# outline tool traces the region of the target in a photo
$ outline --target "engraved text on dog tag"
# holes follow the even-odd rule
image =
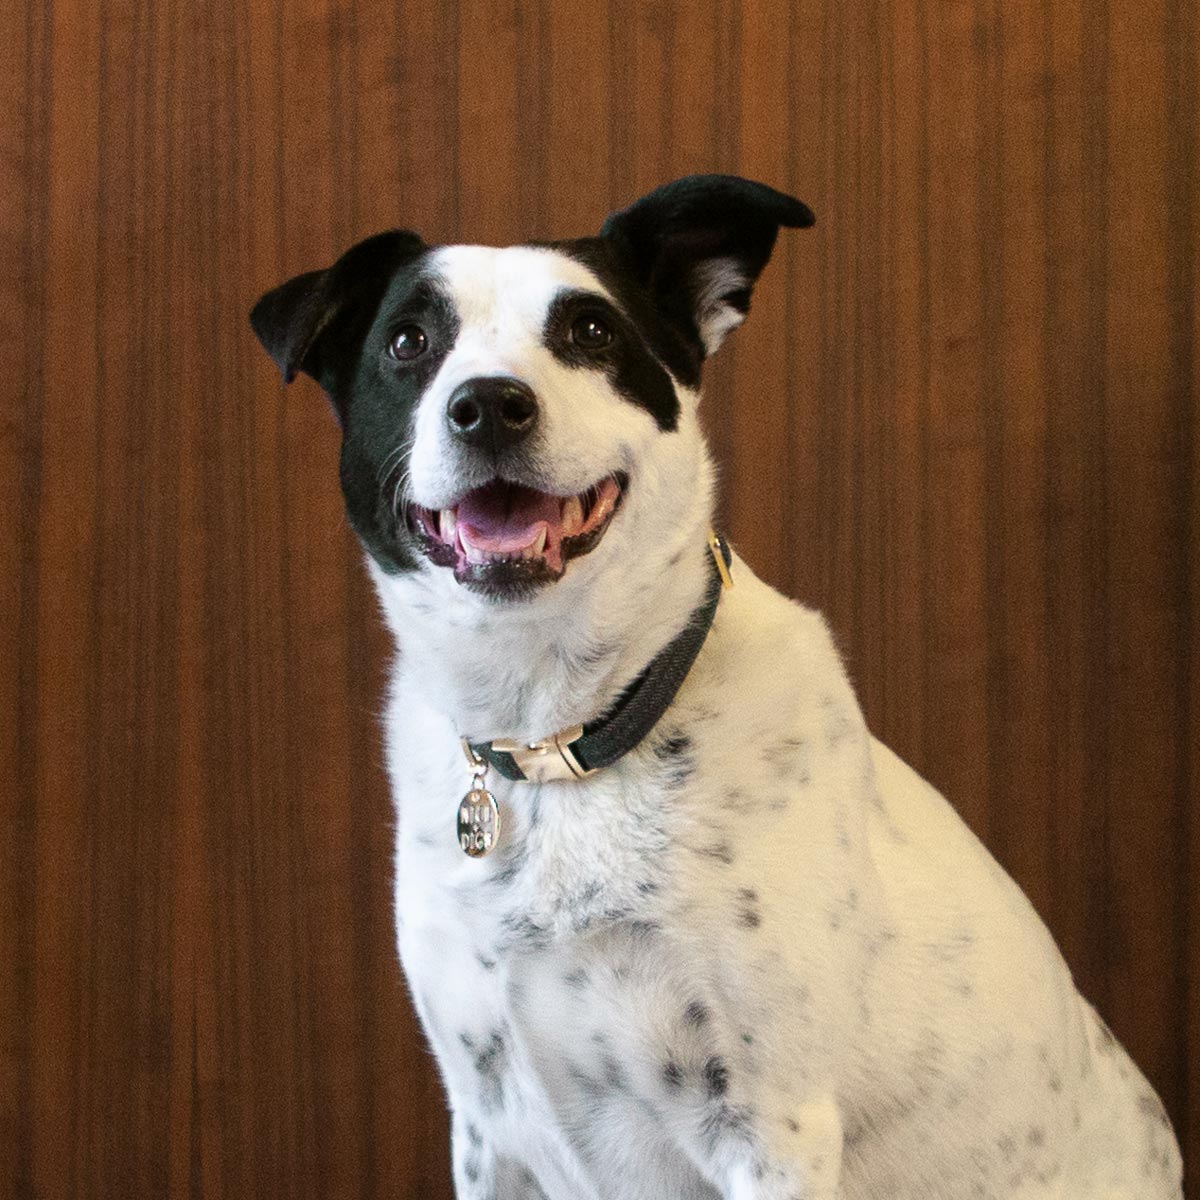
[[[470,857],[481,857],[491,852],[495,845],[500,831],[500,811],[496,800],[491,792],[480,786],[475,786],[465,795],[460,803],[457,820],[458,840],[463,851]]]

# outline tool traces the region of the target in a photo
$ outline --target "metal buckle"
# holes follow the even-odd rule
[[[595,773],[595,769],[584,769],[570,749],[570,745],[583,737],[583,725],[577,725],[532,743],[526,743],[505,739],[493,740],[491,745],[494,750],[505,752],[511,755],[528,781],[540,783],[584,778]]]
[[[732,588],[734,584],[731,573],[724,557],[722,541],[719,535],[710,527],[707,534],[707,542],[719,574],[724,589]]]

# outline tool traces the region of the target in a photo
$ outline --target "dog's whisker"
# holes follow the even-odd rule
[[[406,463],[397,476],[396,482],[393,489],[391,508],[394,519],[398,519],[403,513],[407,514],[408,502],[407,497],[410,490],[411,474],[409,467]]]
[[[411,437],[405,439],[386,456],[377,475],[377,483],[382,483],[394,469],[397,463],[411,451],[415,442],[415,438]]]

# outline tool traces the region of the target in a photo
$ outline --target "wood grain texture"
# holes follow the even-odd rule
[[[889,4],[475,0],[238,0],[156,4],[54,0],[4,10],[0,60],[0,430],[0,1197],[449,1197],[442,1091],[411,1014],[391,946],[391,823],[376,723],[389,649],[340,506],[334,421],[308,381],[283,392],[244,319],[258,293],[379,228],[409,224],[433,240],[505,241],[576,234],[661,180],[695,170],[738,171],[796,192],[819,213],[814,231],[783,236],[747,324],[710,368],[704,414],[723,467],[722,523],[764,578],[829,614],[873,728],[947,793],[1045,915],[1078,979],[1164,1095],[1192,1164],[1200,1164],[1200,892],[1190,879],[1200,852],[1200,454],[1198,329],[1197,14],[1189,0],[890,0]]]

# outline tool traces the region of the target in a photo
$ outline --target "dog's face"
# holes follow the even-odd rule
[[[769,257],[779,227],[812,224],[806,206],[767,187],[731,177],[702,175],[671,183],[609,218],[595,239],[496,249],[473,246],[428,247],[415,233],[383,233],[357,245],[328,269],[299,276],[264,296],[251,314],[254,329],[289,381],[298,369],[312,375],[329,395],[343,429],[341,476],[349,517],[372,557],[387,574],[423,573],[447,591],[468,593],[491,603],[528,599],[578,570],[576,563],[601,554],[607,536],[621,525],[624,542],[648,544],[685,503],[702,451],[694,417],[702,362],[747,312],[751,288]]]

